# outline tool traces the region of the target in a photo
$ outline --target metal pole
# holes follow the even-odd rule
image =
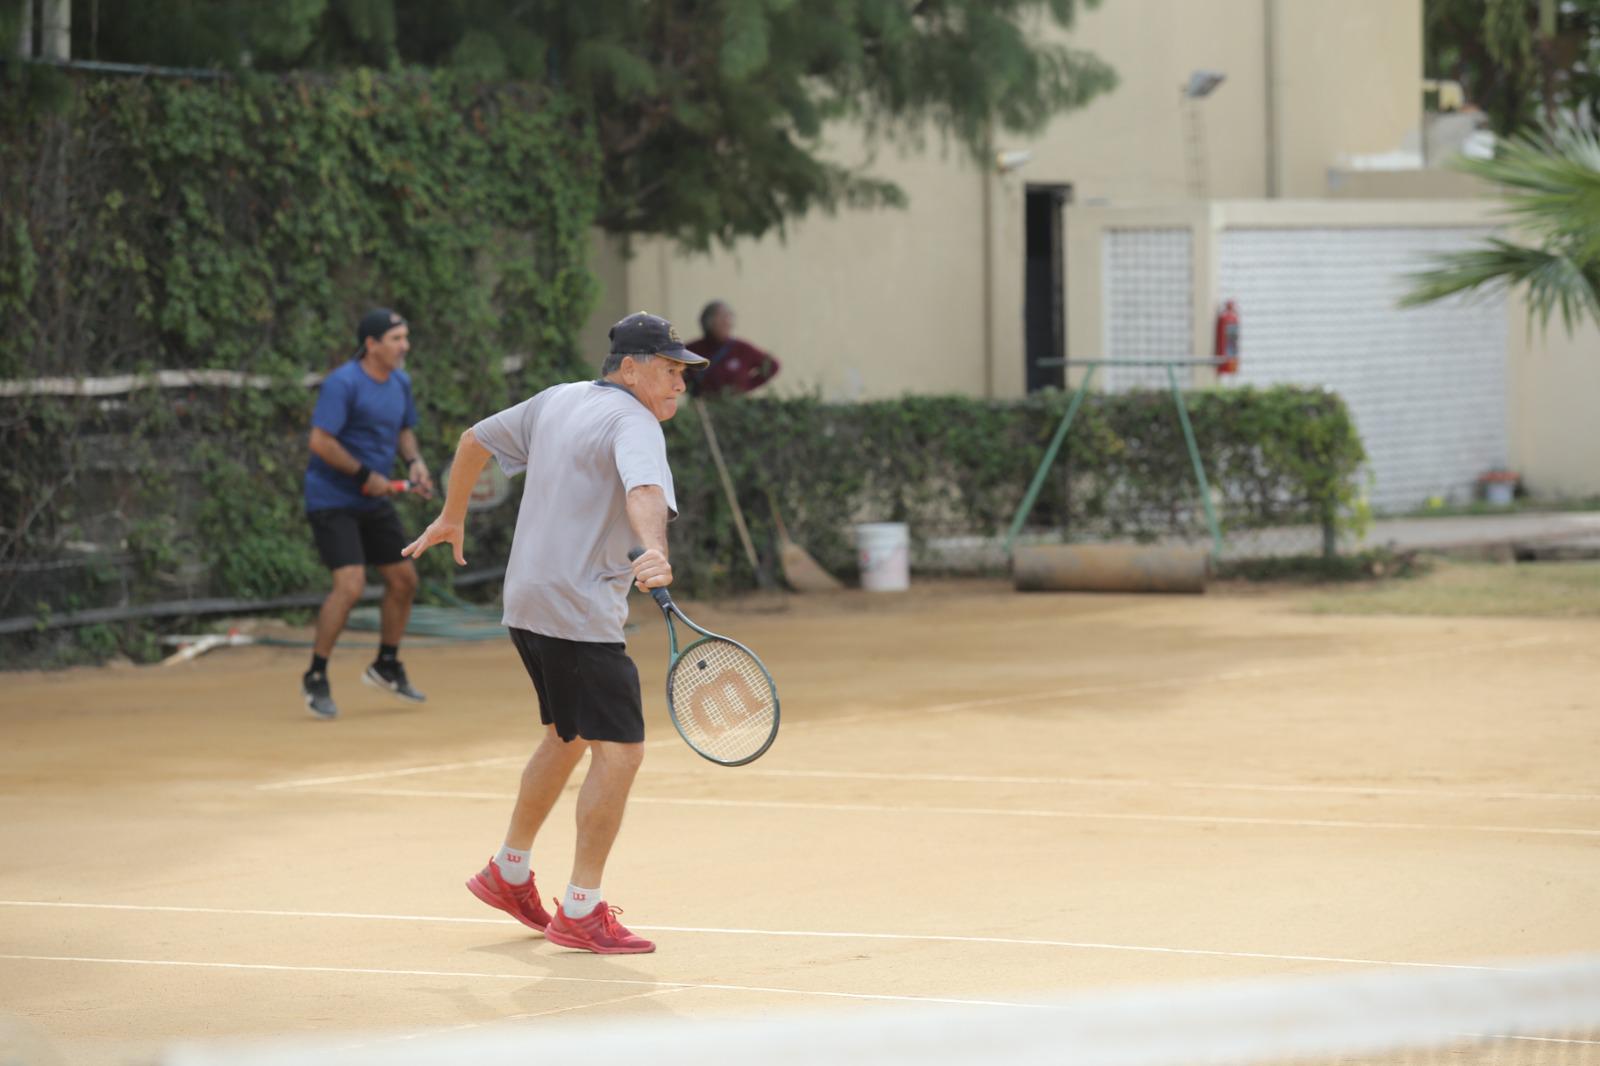
[[[729,502],[736,531],[758,583],[763,583],[761,566],[717,438],[708,408],[702,400],[695,396],[692,401],[700,420],[721,485]]]
[[[1058,455],[1072,423],[1087,392],[1098,366],[1091,363],[1079,388],[1075,391],[1059,426],[1012,521],[1004,546],[1007,553],[1011,552],[1016,538],[1038,498],[1048,474]]]
[[[984,146],[984,165],[978,168],[981,182],[980,192],[981,232],[981,274],[983,289],[981,302],[983,335],[983,386],[985,399],[993,400],[995,392],[995,349],[993,215],[993,197],[991,165],[994,158],[992,136],[986,130]]]
[[[34,53],[33,40],[34,33],[33,26],[33,10],[35,0],[20,0],[21,9],[17,53],[23,59],[32,58]]]
[[[70,0],[43,0],[40,13],[40,56],[49,59],[70,60],[71,28],[71,14],[72,6]]]
[[[1266,199],[1276,199],[1282,195],[1282,180],[1280,163],[1281,149],[1280,141],[1277,27],[1277,0],[1263,0],[1264,62],[1265,104],[1264,110],[1265,126],[1265,179],[1264,188]]]
[[[1178,412],[1199,490],[1204,512],[1213,542],[1213,558],[1220,558],[1223,544],[1222,535],[1211,499],[1208,482],[1174,367],[1168,365],[1167,374],[1172,393]]]

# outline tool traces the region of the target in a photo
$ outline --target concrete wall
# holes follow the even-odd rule
[[[1062,41],[1100,55],[1115,67],[1122,81],[1116,91],[1056,120],[1043,135],[1034,138],[1002,137],[999,147],[1028,147],[1037,153],[1021,176],[1030,182],[1070,182],[1077,202],[1140,202],[1182,199],[1188,196],[1184,112],[1180,90],[1195,69],[1225,72],[1227,80],[1200,104],[1206,136],[1207,179],[1211,196],[1256,197],[1266,193],[1266,62],[1263,0],[1111,0],[1083,15],[1075,31]],[[1059,37],[1060,31],[1048,27],[1043,34]]]
[[[996,149],[1031,149],[1034,159],[1014,174],[994,175],[930,132],[923,150],[904,155],[885,150],[872,164],[874,172],[899,182],[912,199],[909,210],[814,216],[792,225],[786,241],[774,236],[706,256],[685,254],[659,242],[639,242],[634,259],[621,264],[614,249],[601,249],[595,264],[607,286],[590,327],[603,342],[603,325],[639,308],[667,314],[689,334],[702,303],[711,298],[729,299],[740,315],[740,332],[784,359],[779,390],[814,389],[831,398],[892,396],[907,392],[1014,396],[1024,392],[1023,290],[1026,185],[1070,184],[1076,204],[1128,204],[1186,200],[1188,168],[1180,87],[1198,67],[1222,70],[1228,79],[1200,106],[1206,131],[1206,180],[1212,197],[1262,198],[1276,182],[1287,194],[1323,195],[1329,170],[1345,155],[1396,149],[1421,123],[1421,0],[1113,0],[1084,14],[1068,40],[1109,60],[1121,76],[1120,88],[1030,137],[1001,135]],[[845,163],[869,158],[856,132],[842,127],[831,134],[828,152]],[[1068,342],[1079,355],[1099,346]],[[1060,33],[1042,22],[1040,33]]]
[[[1078,202],[1145,202],[1188,198],[1184,111],[1178,90],[1196,68],[1224,72],[1227,80],[1200,104],[1206,143],[1205,181],[1211,199],[1320,197],[1326,194],[1329,170],[1346,158],[1419,147],[1422,130],[1422,0],[1116,0],[1085,14],[1066,42],[1109,59],[1124,81],[1115,93],[1056,121],[1045,135],[1026,145],[1037,151],[1026,180],[1072,182]]]
[[[1277,52],[1274,72],[1277,104],[1274,126],[1279,149],[1276,187],[1267,190],[1269,196],[1314,197],[1325,195],[1329,169],[1346,156],[1388,153],[1408,146],[1420,154],[1422,127],[1422,13],[1420,0],[1342,0],[1338,3],[1297,0],[1270,0]]]
[[[1440,167],[1411,170],[1332,170],[1327,177],[1327,196],[1340,199],[1392,200],[1402,199],[1449,200],[1496,197],[1497,187],[1468,174]]]
[[[1533,494],[1552,497],[1586,497],[1600,495],[1600,351],[1600,328],[1587,320],[1570,336],[1556,317],[1546,333],[1531,325],[1524,300],[1514,301],[1509,341],[1512,372],[1512,462]]]
[[[628,268],[627,307],[667,314],[686,336],[698,335],[698,314],[705,301],[724,298],[737,310],[739,333],[778,356],[784,367],[774,386],[781,391],[817,391],[829,398],[851,399],[911,393],[984,393],[983,244],[983,173],[952,147],[946,154],[935,149],[923,153],[879,155],[874,170],[914,191],[908,209],[812,216],[790,226],[787,235],[746,242],[734,250],[687,255],[662,242],[642,242]]]
[[[633,306],[629,280],[632,266],[623,253],[619,242],[596,229],[591,234],[590,267],[598,286],[595,304],[578,336],[584,353],[598,369],[608,350],[607,340],[610,327],[625,315],[641,308]]]

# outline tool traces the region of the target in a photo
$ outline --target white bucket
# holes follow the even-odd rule
[[[1491,481],[1484,484],[1485,496],[1486,500],[1490,505],[1499,506],[1510,506],[1514,501],[1514,483],[1506,481]]]
[[[904,591],[909,588],[909,532],[906,523],[868,523],[855,526],[861,577],[861,585],[864,590],[881,592]]]

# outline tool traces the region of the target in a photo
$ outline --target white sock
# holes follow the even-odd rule
[[[569,918],[583,918],[591,914],[601,901],[600,890],[596,888],[583,888],[569,883],[562,904],[562,909]]]
[[[494,862],[504,880],[510,885],[521,885],[527,883],[531,876],[530,859],[530,851],[514,849],[504,844],[494,858]]]

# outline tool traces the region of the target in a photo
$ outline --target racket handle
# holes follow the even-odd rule
[[[392,494],[403,494],[411,491],[413,487],[412,482],[406,479],[392,479],[390,482],[390,489]],[[363,485],[362,491],[362,495],[369,495]]]
[[[669,609],[672,604],[671,597],[666,588],[658,587],[649,590],[650,595],[664,611]],[[644,547],[635,547],[627,554],[630,562],[637,561],[645,552]]]

